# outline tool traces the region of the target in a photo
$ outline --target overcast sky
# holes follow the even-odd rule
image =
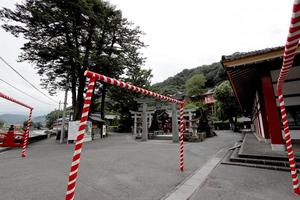
[[[123,11],[123,15],[140,27],[146,34],[142,39],[149,47],[143,50],[144,55],[147,59],[144,68],[152,69],[153,75],[152,83],[154,83],[162,81],[186,68],[193,68],[202,65],[220,61],[222,55],[227,55],[237,52],[241,52],[261,49],[269,47],[284,46],[287,35],[293,2],[292,0],[253,0],[249,1],[243,0],[216,0],[212,1],[204,0],[125,0],[111,0],[109,1]],[[25,41],[21,38],[15,38],[1,29],[0,30],[0,55],[37,86],[39,87],[39,77],[31,64],[25,63],[19,63],[16,61],[20,52],[20,48]],[[5,80],[13,84],[24,91],[44,101],[52,102],[37,92],[0,61],[0,78]],[[35,107],[34,114],[37,115],[45,114],[54,109],[56,107],[37,102],[0,82],[0,91],[31,105]],[[23,114],[28,110],[1,99],[0,102],[0,114],[6,113]],[[14,4],[21,0],[0,0],[0,7],[5,7],[14,8]],[[59,91],[59,94],[53,98],[58,101],[63,99],[63,93]]]

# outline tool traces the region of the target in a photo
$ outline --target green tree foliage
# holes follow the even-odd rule
[[[58,118],[62,116],[62,111],[58,110],[55,110],[47,114],[46,119],[46,127],[48,128],[52,128],[52,127],[54,123]]]
[[[4,121],[0,120],[0,127],[1,129],[4,125]]]
[[[38,122],[34,124],[34,128],[38,129],[39,130],[44,126],[40,123],[42,122]]]
[[[204,65],[196,68],[190,69],[185,69],[181,72],[172,77],[170,77],[164,81],[160,83],[154,84],[153,87],[154,88],[159,92],[163,94],[170,95],[171,95],[179,91],[186,93],[185,88],[185,84],[187,80],[191,78],[194,74],[203,74],[206,80],[205,85],[205,87],[209,88],[213,88],[214,87],[221,82],[225,80],[226,80],[226,76],[225,71],[220,63],[219,62],[217,63],[213,63],[210,65]]]
[[[204,89],[206,80],[203,74],[196,74],[191,77],[191,78],[186,81],[185,85],[185,89],[188,96],[191,96],[200,94],[206,91],[205,87]]]
[[[240,109],[238,105],[232,89],[230,85],[229,81],[225,81],[216,87],[214,96],[217,101],[217,113],[218,117],[222,120],[229,120],[234,126],[234,130],[237,122],[237,118],[241,113]]]
[[[109,92],[109,96],[112,101],[108,102],[109,106],[111,109],[117,111],[121,116],[119,123],[120,121],[120,131],[125,132],[127,132],[131,130],[132,119],[131,118],[130,110],[137,110],[139,105],[136,103],[135,98],[139,98],[144,97],[140,94],[139,94],[129,91],[125,89],[121,89],[116,87],[112,87]],[[124,78],[124,81],[140,87],[146,88],[146,89],[150,88],[150,79],[152,78],[151,71],[152,70],[141,69],[137,66],[134,66],[130,67],[126,74],[126,78]]]
[[[144,60],[140,54],[140,48],[145,47],[144,43],[140,41],[140,37],[143,33],[129,21],[123,17],[121,11],[117,9],[106,1],[99,0],[25,0],[21,3],[17,3],[15,10],[4,8],[0,10],[0,19],[5,22],[2,26],[5,30],[17,37],[24,36],[26,42],[22,48],[23,51],[20,57],[21,62],[26,60],[35,64],[39,74],[42,76],[42,84],[51,94],[55,93],[57,89],[64,88],[67,83],[72,93],[72,104],[75,119],[79,119],[83,103],[83,96],[85,88],[85,82],[84,71],[90,69],[114,77],[119,77],[127,67],[129,67],[143,64]],[[106,84],[99,84],[103,93],[102,98],[104,103],[106,88]]]

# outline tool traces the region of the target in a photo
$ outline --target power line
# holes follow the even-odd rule
[[[16,90],[29,97],[30,97],[35,100],[48,105],[56,106],[56,105],[45,102],[32,96],[28,94],[16,87],[4,80],[0,78],[0,82],[1,81],[6,84],[10,86]]]
[[[0,59],[9,67],[16,73],[24,80],[29,84],[35,89],[49,99],[57,104],[59,103],[57,102],[48,96],[39,89],[34,85],[30,82],[23,76],[14,68],[2,57],[0,55]]]

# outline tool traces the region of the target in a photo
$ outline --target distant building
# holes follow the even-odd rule
[[[277,47],[275,48],[269,48],[261,50],[244,53],[236,53],[232,55],[222,57],[222,64],[226,71],[236,97],[242,109],[246,115],[251,117],[253,124],[253,129],[258,139],[270,143],[273,150],[285,151],[283,131],[281,121],[276,88],[277,80],[282,63],[283,47]],[[296,56],[294,62],[294,66],[289,73],[284,85],[284,93],[287,116],[291,131],[292,141],[295,142],[299,141],[300,137],[300,52],[300,47],[298,47]]]
[[[214,89],[209,89],[208,91],[202,94],[194,95],[190,97],[190,100],[193,101],[199,101],[203,103],[204,105],[208,105],[209,109],[212,114],[216,112],[216,101],[214,97]]]

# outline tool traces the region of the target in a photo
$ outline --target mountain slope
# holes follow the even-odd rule
[[[189,69],[185,69],[181,72],[172,77],[170,77],[164,81],[159,83],[154,84],[152,87],[156,90],[163,94],[170,95],[175,93],[178,91],[186,93],[185,92],[185,82],[195,74],[200,73],[201,73],[205,76],[206,80],[207,80],[205,85],[207,88],[211,88],[216,86],[219,83],[227,79],[226,76],[225,71],[222,66],[218,61],[217,63],[213,63],[209,65],[203,65],[195,68]]]
[[[6,123],[11,124],[21,124],[26,120],[28,119],[28,116],[24,115],[10,114],[3,114],[1,115],[0,116],[0,120]]]
[[[1,115],[0,116],[0,121],[2,121],[9,124],[23,124],[24,121],[28,120],[28,116],[27,115],[11,114],[3,114]],[[33,118],[32,121],[36,123],[37,122],[39,122],[44,123],[46,120],[46,116],[44,115],[42,116],[38,116]]]

